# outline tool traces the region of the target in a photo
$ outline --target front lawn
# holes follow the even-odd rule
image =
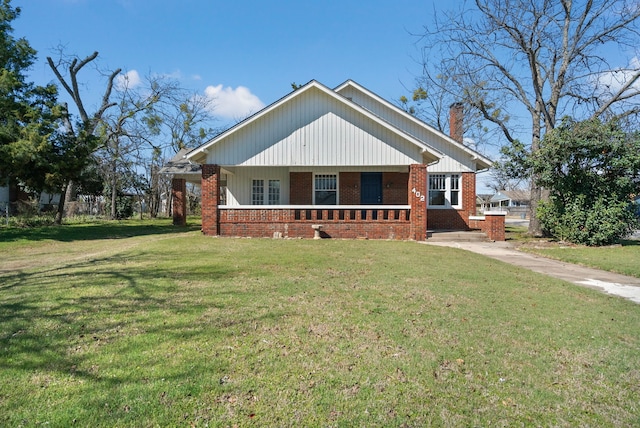
[[[154,223],[150,226],[97,225],[80,231],[84,226],[64,226],[52,236],[34,229],[0,236],[0,426],[430,426],[632,426],[640,421],[640,308],[637,304],[455,249],[404,242],[371,241],[236,239],[205,237],[196,232]]]

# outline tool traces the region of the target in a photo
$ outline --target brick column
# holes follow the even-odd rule
[[[202,199],[201,205],[202,217],[202,232],[206,235],[219,235],[219,197],[220,191],[219,187],[220,169],[220,165],[208,164],[202,164],[202,171],[201,187]]]
[[[485,212],[485,222],[487,223],[485,229],[485,233],[487,234],[488,238],[494,241],[505,241],[505,222],[506,212]]]
[[[428,197],[427,178],[427,166],[423,164],[410,164],[408,193],[409,205],[411,206],[410,217],[410,238],[419,241],[424,241],[427,237],[427,201]]]
[[[186,179],[176,178],[172,178],[172,203],[173,221],[173,225],[178,226],[186,226],[187,203],[186,184]]]
[[[466,224],[467,228],[470,228],[469,216],[476,216],[476,174],[472,172],[466,172],[461,174],[462,205],[462,218]]]

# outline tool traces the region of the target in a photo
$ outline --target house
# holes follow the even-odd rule
[[[492,210],[491,209],[491,198],[494,196],[491,194],[478,194],[476,198],[476,212],[481,213]]]
[[[490,201],[490,209],[494,211],[501,211],[507,213],[507,215],[515,215],[525,217],[529,209],[530,201],[530,192],[527,190],[510,190],[512,191],[502,190],[493,195]]]
[[[504,228],[493,224],[504,220],[503,214],[476,218],[476,172],[490,168],[490,160],[462,144],[462,105],[452,105],[450,118],[453,137],[443,134],[350,79],[333,90],[313,80],[284,97],[173,162],[174,224],[185,224],[186,181],[200,182],[202,197],[202,232],[208,235],[260,237],[312,237],[320,231],[321,237],[426,240],[428,230],[464,230],[478,228],[489,231],[498,230],[491,239],[504,239]]]

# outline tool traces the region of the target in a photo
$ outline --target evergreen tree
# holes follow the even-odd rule
[[[66,154],[64,139],[56,139],[61,108],[57,104],[57,90],[55,86],[36,86],[28,82],[25,73],[36,59],[36,52],[24,38],[14,38],[11,23],[20,15],[20,8],[12,8],[9,0],[3,0],[0,4],[0,179],[6,183],[9,180],[20,183],[35,191],[59,191],[60,179],[60,157]]]

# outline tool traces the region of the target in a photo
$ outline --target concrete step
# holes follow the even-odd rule
[[[427,241],[450,242],[485,242],[490,241],[485,233],[478,231],[427,231]]]

